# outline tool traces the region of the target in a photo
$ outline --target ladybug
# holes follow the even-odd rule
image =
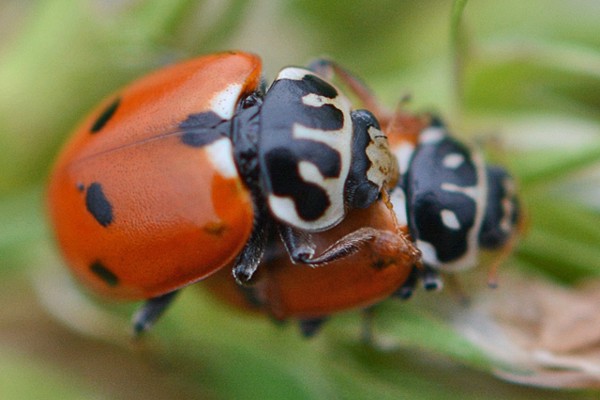
[[[422,279],[426,290],[440,289],[442,285],[438,272],[453,272],[468,269],[478,264],[480,250],[500,250],[501,254],[493,265],[489,285],[495,285],[495,268],[511,250],[522,223],[520,204],[516,192],[515,182],[505,169],[494,165],[486,165],[480,154],[470,149],[452,136],[439,118],[427,116],[395,115],[397,124],[406,126],[400,134],[389,133],[392,149],[399,160],[400,178],[390,197],[399,220],[407,225],[411,236],[422,255],[423,268],[414,270],[412,276],[398,293],[399,297],[410,297],[418,278]]]
[[[137,334],[149,328],[168,306],[179,289],[204,278],[230,265],[238,283],[249,283],[264,254],[268,239],[276,232],[292,262],[318,266],[356,253],[360,246],[389,234],[382,231],[357,229],[320,254],[311,236],[337,227],[352,210],[369,208],[384,191],[397,183],[397,163],[374,115],[367,110],[353,110],[349,100],[333,85],[310,69],[293,67],[283,68],[268,89],[261,79],[261,61],[256,55],[240,52],[228,52],[204,56],[161,69],[134,82],[103,102],[78,128],[57,159],[48,186],[49,215],[59,247],[75,275],[98,292],[118,299],[147,300],[133,320]]]

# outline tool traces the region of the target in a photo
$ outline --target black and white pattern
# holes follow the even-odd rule
[[[260,171],[267,201],[272,214],[279,220],[294,227],[309,231],[318,231],[328,229],[341,221],[345,214],[344,187],[349,172],[352,147],[352,129],[349,101],[332,86],[311,72],[301,68],[287,68],[282,70],[267,92],[261,111],[261,132],[258,146]]]
[[[443,126],[431,125],[420,134],[419,141],[406,168],[403,185],[406,204],[406,214],[410,231],[417,246],[422,251],[424,263],[429,266],[445,270],[459,270],[476,265],[479,234],[483,220],[487,198],[487,181],[483,164],[480,156],[449,136]],[[401,203],[403,197],[397,195],[396,202]]]
[[[506,243],[517,227],[520,216],[520,206],[516,195],[515,184],[513,180],[504,169],[496,166],[488,166],[486,169],[488,185],[488,190],[486,210],[484,219],[479,236],[479,242],[482,247],[488,249],[499,249]]]

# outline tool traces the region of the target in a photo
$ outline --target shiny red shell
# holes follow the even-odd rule
[[[177,128],[189,115],[213,110],[230,119],[242,95],[255,91],[259,85],[261,65],[257,56],[243,53],[223,53],[198,58],[159,70],[136,81],[109,98],[80,125],[60,155],[52,172],[48,192],[48,206],[56,238],[68,264],[79,278],[99,292],[116,298],[139,299],[155,297],[204,278],[231,263],[246,243],[251,233],[253,218],[253,208],[249,193],[238,176],[230,173],[231,165],[221,166],[221,155],[209,152],[209,146],[195,147],[185,145]],[[230,163],[231,154],[223,154],[225,164]]]

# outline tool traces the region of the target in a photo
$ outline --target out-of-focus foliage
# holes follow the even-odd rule
[[[0,336],[0,399],[61,398],[159,399],[168,398],[274,398],[299,399],[426,398],[431,399],[528,398],[582,399],[598,397],[595,391],[558,391],[515,385],[493,376],[538,386],[598,388],[600,364],[594,342],[594,312],[581,312],[586,322],[576,326],[561,310],[585,311],[595,304],[590,291],[578,288],[600,276],[600,28],[600,5],[596,0],[466,1],[327,1],[260,1],[56,0],[24,2],[9,0],[0,2]],[[518,179],[528,217],[528,233],[500,273],[500,287],[494,294],[485,288],[485,270],[460,276],[472,306],[461,306],[452,290],[435,294],[419,293],[409,302],[388,301],[374,314],[375,345],[360,343],[360,314],[351,312],[336,316],[314,340],[302,340],[293,324],[278,326],[265,319],[232,311],[200,290],[189,289],[145,341],[131,343],[127,331],[132,305],[106,305],[73,285],[53,247],[43,210],[43,183],[51,161],[75,123],[98,101],[135,77],[169,62],[223,49],[244,49],[262,55],[268,80],[284,65],[305,63],[315,56],[328,55],[359,74],[390,107],[406,94],[412,95],[411,109],[436,111],[445,117],[458,135],[482,144],[490,158],[507,165]],[[562,334],[581,339],[575,347],[557,347]],[[547,332],[538,343],[534,332]]]

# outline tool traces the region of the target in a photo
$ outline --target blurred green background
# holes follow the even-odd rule
[[[555,312],[575,298],[600,310],[600,303],[579,288],[582,283],[594,282],[600,274],[600,2],[594,0],[464,1],[419,0],[269,1],[157,1],[0,0],[0,399],[333,399],[408,398],[443,399],[531,399],[543,396],[558,399],[590,399],[598,397],[600,363],[595,346],[600,342],[600,324],[585,326],[593,337],[572,352],[554,353],[551,361],[505,332],[522,328],[499,317],[493,306],[508,298],[520,299],[516,308],[551,298]],[[284,65],[303,65],[315,57],[327,55],[361,76],[390,107],[406,94],[412,95],[411,110],[440,112],[457,135],[482,146],[492,159],[507,165],[518,179],[529,219],[528,233],[500,273],[500,288],[492,294],[485,286],[485,268],[461,276],[472,300],[470,308],[461,307],[452,293],[420,294],[406,304],[390,300],[376,312],[374,345],[360,343],[361,316],[354,311],[335,317],[314,340],[303,340],[292,323],[282,326],[226,308],[201,290],[187,289],[168,315],[142,342],[131,342],[127,329],[133,305],[107,304],[91,297],[71,282],[55,250],[45,221],[43,199],[44,182],[53,158],[77,121],[97,102],[125,83],[160,66],[197,55],[225,49],[240,49],[260,54],[268,81]],[[533,297],[534,287],[548,288],[549,295]],[[531,318],[543,327],[556,320]],[[566,335],[577,335],[576,327],[566,324]]]

